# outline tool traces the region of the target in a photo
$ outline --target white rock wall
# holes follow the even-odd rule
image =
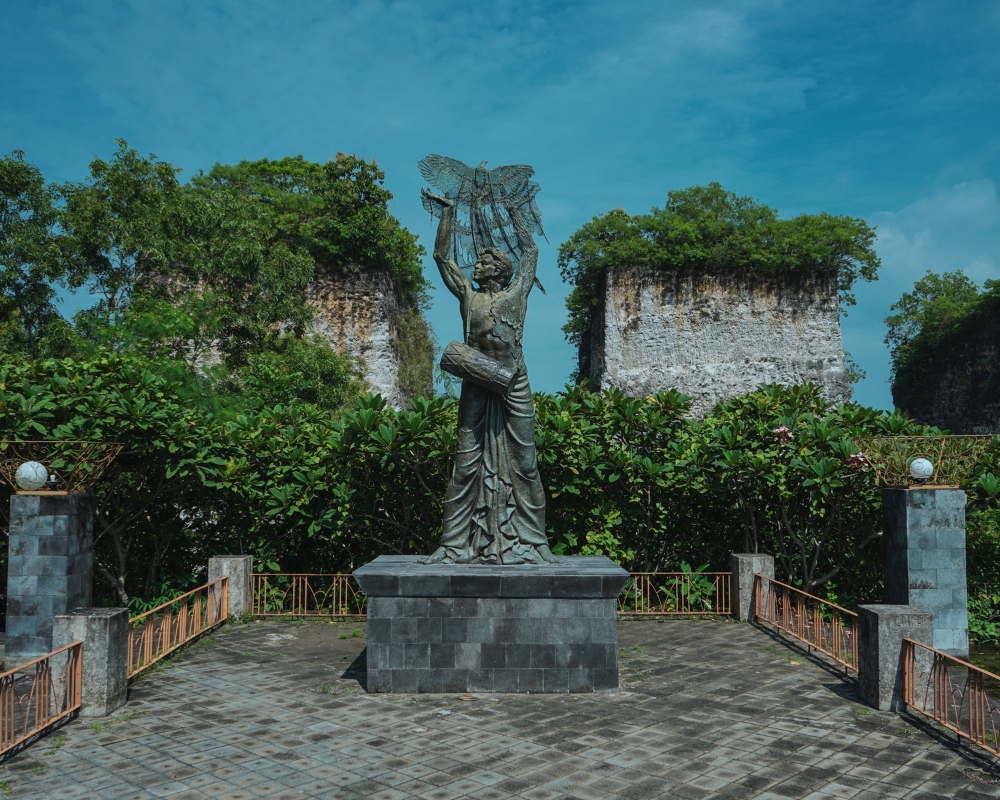
[[[342,276],[317,273],[314,281],[306,287],[306,300],[315,310],[314,333],[327,340],[338,352],[348,352],[364,361],[364,377],[371,391],[381,394],[394,409],[408,407],[408,400],[398,385],[399,361],[395,348],[395,322],[401,307],[401,298],[392,278],[383,270],[359,269]]]
[[[822,386],[831,401],[849,401],[851,390],[840,333],[840,310],[835,273],[764,271],[729,271],[711,274],[641,268],[608,270],[602,307],[595,316],[584,373],[591,377],[591,385],[604,389],[615,385],[632,396],[643,396],[671,388],[693,397],[692,413],[701,418],[719,401],[754,390],[762,383],[798,384],[809,381]]]

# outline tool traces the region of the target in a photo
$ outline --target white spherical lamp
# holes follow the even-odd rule
[[[17,469],[15,475],[15,481],[18,487],[24,491],[38,491],[44,487],[48,479],[48,471],[44,465],[38,462],[30,461],[21,464]]]
[[[910,475],[918,482],[924,483],[934,475],[934,466],[928,459],[922,458],[916,458],[910,463],[909,468]]]

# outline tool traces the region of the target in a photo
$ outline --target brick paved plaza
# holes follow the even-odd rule
[[[631,798],[760,798],[909,798],[913,800],[1000,797],[1000,783],[987,783],[994,765],[909,717],[873,712],[857,703],[853,683],[750,625],[708,621],[621,621],[622,689],[618,694],[588,695],[367,695],[363,689],[363,624],[269,622],[225,627],[134,687],[128,705],[108,720],[74,720],[5,764],[0,795],[18,798],[228,798],[349,798],[450,800],[454,798],[525,798],[532,800]]]

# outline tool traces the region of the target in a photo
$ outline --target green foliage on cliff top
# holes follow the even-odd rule
[[[890,309],[895,312],[885,319],[888,330],[885,340],[890,349],[893,398],[897,405],[904,407],[918,404],[940,365],[939,361],[979,330],[986,321],[1000,317],[1000,280],[986,280],[982,290],[960,270],[955,272],[939,274],[929,271],[915,283],[912,291],[905,293]]]
[[[721,269],[836,270],[843,304],[855,303],[851,290],[858,279],[875,280],[881,263],[874,250],[875,230],[863,220],[824,213],[779,220],[777,210],[748,197],[725,191],[718,182],[670,192],[664,208],[653,208],[649,214],[631,216],[621,208],[593,218],[560,246],[558,261],[562,277],[574,286],[567,300],[570,318],[564,329],[570,341],[579,345],[588,333],[606,270],[610,267],[642,267],[705,270]]]
[[[257,199],[276,240],[284,242],[292,252],[309,252],[321,269],[334,270],[360,266],[386,269],[397,282],[404,297],[413,302],[420,300],[429,285],[423,276],[421,260],[424,250],[414,235],[400,225],[387,209],[393,195],[383,187],[384,173],[375,163],[339,152],[336,158],[323,164],[307,161],[301,155],[277,160],[242,161],[235,166],[217,165],[206,174],[200,173],[192,179],[192,185],[204,191],[224,189]]]

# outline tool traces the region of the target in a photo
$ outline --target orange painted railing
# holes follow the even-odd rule
[[[702,614],[727,615],[731,613],[731,584],[732,576],[730,572],[703,573],[681,572],[648,572],[631,574],[618,599],[618,614],[626,616],[665,616]]]
[[[364,616],[366,599],[350,573],[331,574],[255,574],[251,576],[252,615],[257,616],[287,616],[302,617],[309,616],[342,617]]]
[[[82,642],[76,642],[0,674],[0,754],[6,753],[40,733],[50,726],[80,709],[82,685]]]
[[[804,591],[757,573],[755,577],[755,602],[754,611],[757,621],[771,625],[832,658],[849,669],[857,672],[858,666],[857,614]]]
[[[928,717],[957,734],[959,740],[966,739],[995,755],[1000,756],[1000,677],[926,645],[904,637],[904,701],[909,710]]]
[[[191,591],[138,616],[131,618],[128,642],[128,678],[132,677],[187,642],[224,621],[228,618],[228,578],[223,577]]]

